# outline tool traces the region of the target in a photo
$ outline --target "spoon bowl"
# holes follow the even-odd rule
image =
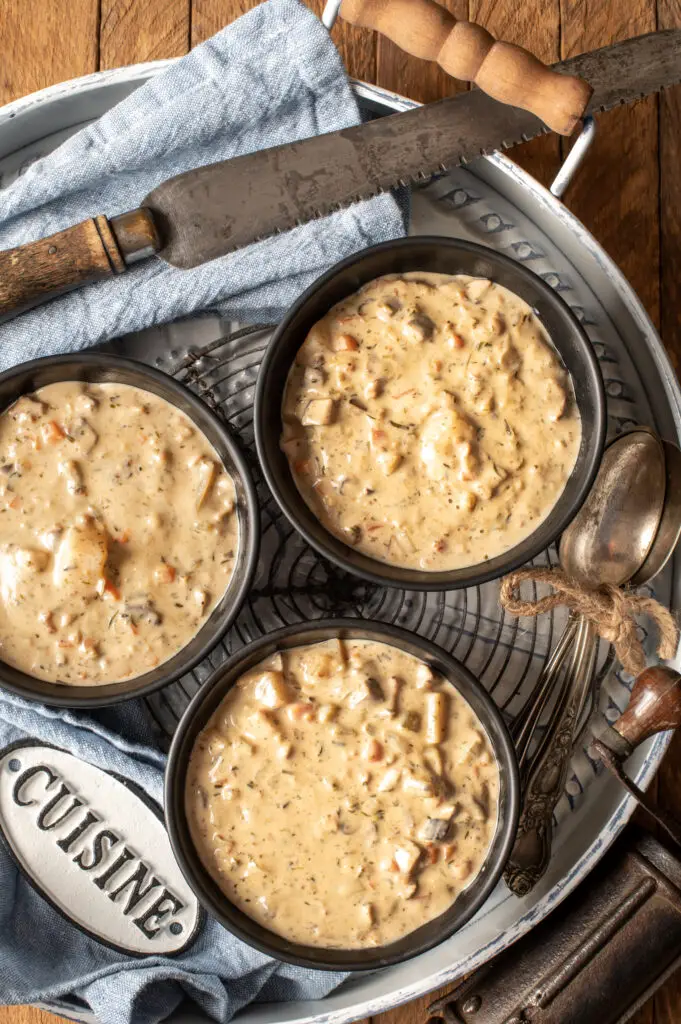
[[[619,586],[629,581],[640,571],[651,551],[662,521],[666,488],[665,449],[656,434],[644,428],[636,428],[613,441],[606,449],[594,484],[581,509],[561,537],[559,552],[561,566],[569,575],[589,586],[608,584]],[[678,481],[676,504],[681,508],[681,477]]]
[[[662,441],[665,458],[666,482],[664,506],[660,522],[651,547],[643,563],[630,580],[632,586],[640,586],[655,577],[664,567],[670,559],[681,536],[681,450],[672,442]]]

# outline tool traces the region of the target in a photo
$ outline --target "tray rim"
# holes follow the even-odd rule
[[[625,794],[619,800],[609,818],[603,823],[598,837],[575,863],[570,872],[504,934],[506,941],[500,943],[498,939],[463,962],[436,972],[390,992],[350,1006],[330,1008],[336,997],[346,991],[345,985],[322,1001],[288,1003],[288,1009],[325,1006],[323,1012],[288,1014],[285,1020],[303,1024],[322,1021],[329,1024],[342,1024],[396,1007],[452,982],[509,945],[537,923],[566,896],[598,862],[630,818],[636,806],[634,799]],[[654,361],[664,387],[677,430],[681,435],[681,394],[671,362],[652,322],[638,297],[620,270],[605,252],[595,238],[566,206],[504,153],[496,152],[476,162],[475,173],[489,183],[507,178],[556,216],[599,263],[639,330]],[[19,98],[0,108],[0,132],[11,131],[12,121],[21,116],[25,117],[47,104],[67,105],[74,99],[116,85],[141,84],[182,58],[172,58],[97,72],[62,82]],[[353,86],[358,97],[378,107],[384,105],[393,110],[409,109],[420,104],[379,86],[353,80]],[[636,780],[645,789],[657,770],[672,736],[668,733],[655,737],[647,744]],[[238,1020],[277,1020],[271,1006],[255,1004],[238,1013]],[[36,1004],[83,1021],[95,1021],[95,1016],[56,1002]],[[64,131],[87,120],[81,116],[60,124],[57,131]],[[9,150],[8,156],[46,137],[42,132],[31,140]],[[196,1021],[198,1016],[180,1012],[183,1020]]]

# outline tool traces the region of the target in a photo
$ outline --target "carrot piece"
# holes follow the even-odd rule
[[[104,586],[104,592],[111,594],[114,599],[118,601],[121,599],[121,592],[110,579],[107,579]]]
[[[130,538],[130,534],[129,530],[125,530],[119,537],[115,538],[118,543],[125,544],[129,542]]]
[[[161,562],[154,571],[153,576],[156,583],[172,583],[175,579],[176,575],[176,571],[175,567],[165,562]]]
[[[52,420],[42,426],[41,431],[43,439],[46,443],[55,444],[62,440],[66,435],[64,430],[56,421]]]
[[[139,631],[137,627],[134,622],[130,620],[129,624],[131,632],[135,635],[135,636],[139,634]]]
[[[433,844],[431,844],[426,847],[426,863],[430,865],[434,864],[439,860],[440,851],[438,847]]]
[[[359,348],[359,344],[356,338],[348,334],[342,334],[332,342],[332,349],[335,351],[357,351]]]

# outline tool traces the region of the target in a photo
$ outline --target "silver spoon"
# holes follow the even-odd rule
[[[559,550],[561,565],[570,575],[592,586],[604,582],[620,585],[632,579],[653,554],[654,541],[662,523],[667,489],[664,447],[653,431],[640,428],[617,439],[606,450],[596,481],[582,508],[562,537]],[[574,646],[565,682],[538,750],[526,775],[527,780],[516,841],[504,875],[507,885],[519,896],[529,892],[546,870],[551,854],[553,812],[563,790],[577,726],[592,679],[597,647],[597,634],[591,623],[579,616],[575,622]],[[545,705],[537,710],[532,706],[537,721]],[[666,530],[665,535],[669,544],[674,530]]]
[[[662,441],[648,428],[638,428],[617,438],[606,449],[596,480],[583,506],[561,538],[559,552],[561,567],[579,581],[591,586],[606,582],[617,586],[627,582],[644,566],[661,522],[665,497],[665,457]],[[590,644],[581,637],[585,657],[596,643],[596,633],[590,625],[572,614],[560,639],[546,663],[526,704],[514,721],[511,732],[515,744],[522,777],[529,769],[529,750],[536,727],[549,700],[563,665],[577,638],[578,629],[591,634]]]

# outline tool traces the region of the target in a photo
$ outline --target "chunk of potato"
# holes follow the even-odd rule
[[[403,875],[409,875],[415,867],[421,856],[421,848],[415,843],[408,839],[403,839],[395,850],[393,856],[399,870]]]
[[[395,788],[400,780],[401,774],[401,770],[393,767],[388,769],[381,778],[377,786],[377,792],[390,792]]]
[[[305,426],[319,426],[328,425],[332,423],[335,417],[337,404],[335,400],[330,398],[324,398],[311,400],[304,411],[301,422]]]
[[[426,739],[429,744],[440,744],[446,737],[448,704],[447,695],[439,691],[425,693],[426,721]]]
[[[95,592],[98,580],[103,576],[108,556],[108,539],[105,529],[91,517],[83,517],[79,524],[66,529],[56,550],[53,573],[54,583],[60,589],[75,596],[84,596]]]
[[[433,684],[435,677],[431,667],[424,663],[421,663],[417,665],[414,675],[414,682],[417,689],[427,689]]]
[[[43,402],[31,395],[25,395],[18,399],[8,410],[9,416],[19,424],[23,425],[35,422],[47,411],[48,406]]]
[[[425,422],[421,432],[420,458],[429,477],[435,480],[442,480],[451,472],[450,468],[457,454],[459,446],[468,445],[472,451],[476,436],[475,427],[453,408],[443,408],[432,413]]]
[[[391,451],[385,451],[377,453],[375,460],[377,464],[386,476],[392,475],[399,467],[402,462],[402,456],[399,452]]]
[[[72,495],[85,494],[85,489],[83,475],[79,464],[73,460],[68,459],[59,461],[58,468],[59,475],[64,478],[68,493]]]
[[[6,603],[14,603],[17,599],[23,585],[29,586],[35,575],[44,571],[47,566],[49,559],[48,553],[39,549],[24,548],[14,544],[4,545],[0,552],[0,594]]]
[[[272,709],[278,709],[288,704],[291,700],[291,695],[286,683],[282,672],[274,671],[264,671],[255,683],[255,695],[257,700],[266,707]]]
[[[471,760],[484,750],[484,740],[481,734],[475,730],[471,730],[462,738],[457,747],[454,757],[454,764],[459,765]]]

